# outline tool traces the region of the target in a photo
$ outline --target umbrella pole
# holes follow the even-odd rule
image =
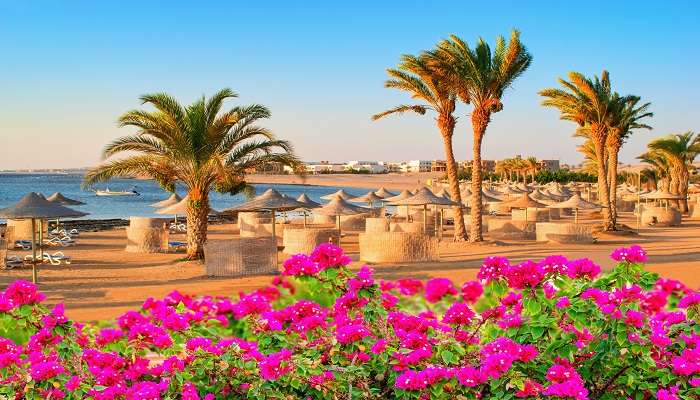
[[[306,211],[303,211],[303,227],[306,228],[307,226],[307,215]]]
[[[427,206],[425,203],[423,206],[423,222],[424,226],[423,227],[423,231],[424,235],[427,235]]]
[[[36,263],[37,259],[36,238],[36,220],[32,217],[32,281],[35,285],[38,279],[37,278]],[[42,257],[43,259],[43,254]]]
[[[337,226],[339,235],[338,236],[338,247],[342,246],[341,245],[341,239],[342,235],[341,230],[341,226],[340,215],[337,215],[336,218]]]
[[[576,208],[574,209],[575,219],[575,224],[579,223],[578,222],[578,208]]]
[[[444,224],[443,226],[444,220],[444,210],[441,209],[440,214],[440,229],[439,240],[442,240],[444,231]]]
[[[275,255],[275,267],[277,267],[278,261],[277,241],[276,232],[276,214],[274,208],[272,211],[271,209],[272,215],[272,226],[271,228]]]

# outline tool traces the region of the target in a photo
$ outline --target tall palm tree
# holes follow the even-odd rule
[[[612,114],[608,136],[606,140],[608,179],[610,189],[609,198],[611,205],[611,211],[615,220],[617,216],[616,202],[617,198],[617,173],[619,157],[619,152],[626,139],[632,134],[635,129],[650,129],[652,127],[641,122],[642,119],[653,117],[653,113],[649,112],[650,103],[646,103],[638,105],[642,98],[634,96],[619,97],[615,96],[616,105]]]
[[[402,56],[401,61],[397,68],[387,70],[390,79],[385,82],[385,87],[398,89],[409,93],[411,97],[424,103],[421,104],[402,105],[372,116],[373,121],[391,114],[407,112],[413,112],[423,115],[428,111],[433,111],[437,114],[435,119],[442,137],[446,161],[446,169],[452,200],[461,204],[457,165],[455,160],[452,142],[456,119],[453,115],[456,104],[456,97],[453,93],[445,78],[445,72],[441,60],[423,53],[419,56],[407,55]],[[465,241],[467,237],[462,208],[454,206],[455,241]]]
[[[585,127],[595,146],[598,171],[597,176],[600,201],[602,206],[603,220],[603,230],[609,231],[615,229],[615,221],[611,209],[609,197],[609,190],[606,167],[606,157],[605,146],[608,135],[613,103],[613,97],[608,71],[603,71],[601,77],[596,76],[592,80],[577,72],[570,72],[568,81],[560,78],[559,82],[564,89],[551,88],[542,90],[538,93],[546,99],[542,102],[543,106],[558,108],[561,119],[575,122],[581,127]]]
[[[683,196],[684,198],[681,202],[681,211],[686,212],[688,209],[687,199],[690,174],[690,170],[695,159],[700,153],[700,136],[690,131],[682,134],[674,134],[654,140],[648,144],[648,148],[661,154],[667,159],[670,166],[672,175],[675,176],[675,186],[670,187],[673,193]]]
[[[449,67],[449,81],[453,91],[464,103],[473,105],[471,120],[473,131],[472,188],[470,242],[483,241],[482,226],[482,170],[481,153],[483,139],[492,114],[503,110],[502,98],[505,90],[512,86],[515,80],[525,72],[532,62],[532,57],[520,40],[518,30],[512,30],[509,43],[500,35],[497,39],[493,51],[487,42],[480,38],[472,50],[463,40],[454,35],[440,43],[435,51],[442,59],[447,60]]]
[[[186,107],[164,92],[141,96],[142,103],[152,105],[156,110],[131,110],[119,117],[119,127],[129,126],[137,128],[136,134],[122,137],[107,145],[103,153],[105,162],[86,173],[83,185],[88,186],[120,176],[147,176],[154,179],[166,190],[174,192],[176,181],[186,186],[189,201],[187,215],[187,254],[189,259],[202,258],[207,235],[207,218],[209,211],[209,194],[211,189],[224,193],[238,194],[245,186],[246,171],[274,162],[297,167],[298,161],[289,142],[277,139],[269,130],[256,124],[259,120],[268,118],[271,112],[265,107],[257,104],[234,107],[227,111],[220,113],[225,100],[237,96],[231,89],[223,89],[207,100],[203,97]],[[124,152],[125,158],[107,159]]]

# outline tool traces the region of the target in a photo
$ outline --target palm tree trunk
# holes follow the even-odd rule
[[[679,210],[684,213],[688,211],[687,194],[689,183],[689,174],[686,166],[685,164],[677,166],[678,183],[677,192],[680,195],[684,197],[684,199],[678,201]]]
[[[599,197],[599,201],[602,207],[603,223],[603,231],[611,231],[615,230],[615,221],[611,212],[611,208],[608,183],[606,167],[606,155],[605,149],[606,135],[602,132],[597,132],[593,131],[592,134],[596,150],[596,155],[598,163],[597,168],[598,174],[597,178]],[[603,126],[601,129],[605,129]]]
[[[616,193],[617,189],[617,176],[619,147],[615,145],[607,146],[608,160],[609,190],[610,190],[609,196],[609,200],[611,208],[611,212],[613,220],[616,224],[617,214],[616,203],[617,197]]]
[[[451,115],[439,118],[439,126],[443,138],[446,161],[446,168],[447,176],[450,188],[451,199],[461,205],[458,207],[453,207],[454,217],[454,241],[463,241],[467,240],[467,234],[464,219],[461,197],[457,172],[457,166],[454,156],[452,139],[454,130],[455,122],[453,117]]]
[[[478,242],[483,241],[482,226],[482,173],[481,152],[482,142],[489,119],[489,114],[483,110],[475,108],[472,113],[471,117],[473,130],[473,142],[472,181],[471,220],[469,242]]]
[[[190,260],[204,259],[204,245],[207,239],[207,232],[209,208],[208,193],[204,194],[200,191],[196,190],[190,190],[190,198],[187,213],[187,258]]]

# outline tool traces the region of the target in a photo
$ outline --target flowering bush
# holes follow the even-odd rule
[[[285,261],[283,277],[274,278],[272,285],[235,298],[192,297],[175,292],[161,300],[147,299],[139,311],[129,311],[107,326],[82,325],[65,318],[61,304],[51,309],[41,304],[44,297],[29,282],[17,281],[0,294],[0,322],[4,333],[15,332],[12,340],[0,337],[0,398],[101,399],[369,399],[511,399],[515,398],[606,399],[697,399],[700,394],[700,329],[696,323],[700,310],[700,295],[676,281],[658,278],[641,267],[647,256],[640,247],[616,250],[611,256],[619,262],[613,271],[602,275],[599,266],[587,259],[569,260],[559,255],[512,265],[505,258],[487,257],[476,280],[456,286],[448,279],[377,281],[368,266],[353,273],[346,267],[350,260],[336,246],[322,245],[310,255],[296,255]]]

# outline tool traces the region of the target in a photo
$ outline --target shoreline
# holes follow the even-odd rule
[[[246,175],[245,179],[247,183],[254,184],[274,184],[297,185],[330,186],[358,188],[373,190],[377,190],[381,187],[391,190],[395,190],[414,189],[418,187],[426,185],[429,181],[436,182],[445,174],[440,172],[425,172],[423,173],[412,173],[400,174],[396,173],[380,174],[318,174],[302,176],[295,175],[275,174],[254,174]]]

